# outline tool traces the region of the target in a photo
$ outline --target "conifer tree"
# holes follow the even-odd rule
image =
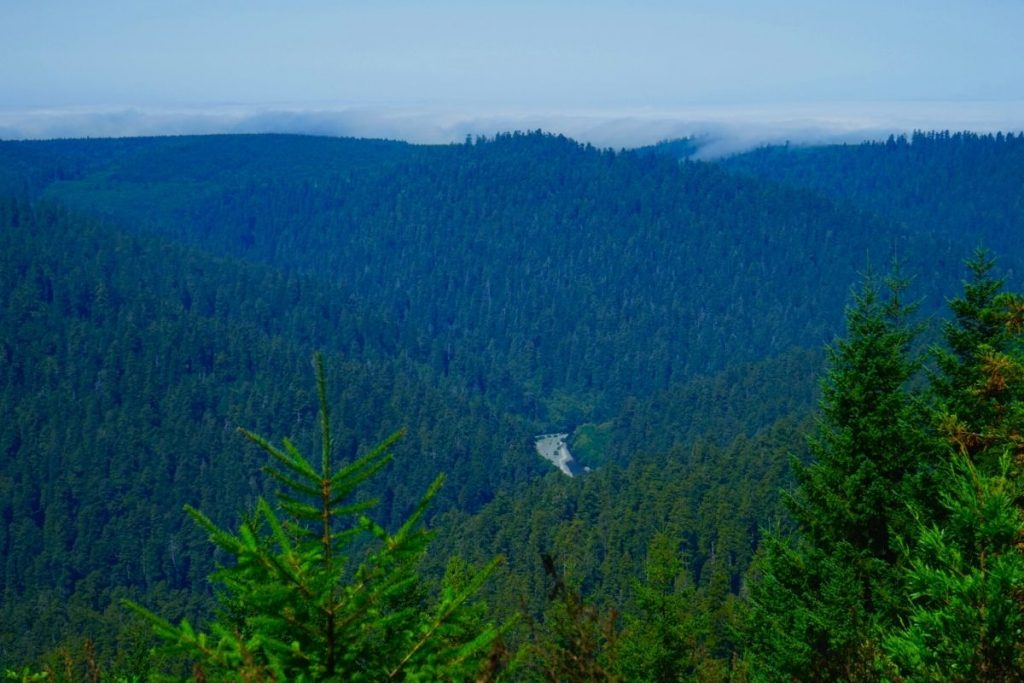
[[[618,616],[617,611],[603,612],[587,601],[577,588],[569,584],[557,568],[554,557],[543,553],[542,558],[544,570],[552,585],[548,594],[549,604],[542,623],[531,625],[530,641],[520,649],[512,668],[517,680],[542,681],[549,683],[618,683],[622,680],[617,673],[617,634],[615,626]]]
[[[941,506],[935,512],[919,505],[917,530],[903,549],[910,560],[907,573],[910,601],[907,622],[885,641],[893,660],[905,674],[922,680],[999,681],[1019,680],[1024,663],[1024,525],[1021,472],[1024,441],[1024,298],[1001,290],[1003,282],[991,276],[992,258],[980,251],[967,263],[973,277],[965,283],[963,295],[950,303],[955,317],[944,328],[948,348],[936,351],[939,371],[931,381],[935,400],[933,421],[942,440],[940,453],[946,464],[938,470]]]
[[[430,536],[418,525],[429,502],[442,483],[439,476],[398,532],[388,533],[364,515],[376,502],[354,500],[355,490],[387,464],[397,433],[355,461],[339,466],[334,462],[330,419],[321,357],[316,355],[315,364],[320,407],[321,455],[317,468],[287,439],[281,448],[246,430],[241,432],[270,456],[274,466],[265,470],[281,485],[277,508],[262,498],[235,534],[224,530],[193,507],[186,511],[234,561],[211,577],[221,586],[220,613],[207,632],[195,629],[187,620],[175,625],[130,602],[126,604],[152,622],[156,634],[167,641],[170,648],[194,660],[194,681],[421,681],[466,680],[480,673],[499,629],[463,615],[463,608],[495,567],[495,562],[456,581],[446,581],[440,596],[431,605],[423,598],[423,585],[415,570]]]
[[[1011,475],[1009,455],[1003,457],[999,473],[988,475],[980,472],[962,453],[954,460],[940,498],[948,517],[943,523],[922,524],[911,553],[907,574],[911,604],[905,627],[896,630],[885,642],[889,654],[904,675],[913,680],[942,681],[1019,681],[1024,668],[1024,611],[1021,603],[1024,598],[1024,557],[1019,546],[1024,536],[1024,518],[1017,503],[1021,488]]]
[[[979,249],[967,263],[972,278],[965,282],[963,294],[949,303],[954,317],[943,326],[947,348],[934,349],[938,371],[932,378],[931,387],[935,397],[939,428],[946,440],[972,459],[1019,433],[1019,416],[1011,410],[1020,400],[1024,391],[1013,356],[1020,349],[1021,330],[1024,323],[1024,307],[1019,296],[1001,291],[1005,281],[993,276],[994,260],[987,252]],[[990,464],[993,470],[997,467],[1000,448]]]
[[[915,406],[906,387],[919,366],[910,349],[917,330],[907,321],[913,309],[901,300],[907,283],[897,277],[889,278],[887,298],[870,275],[847,312],[848,336],[829,350],[829,370],[824,382],[819,428],[810,442],[813,459],[807,467],[794,462],[799,486],[786,502],[798,526],[799,540],[795,546],[781,536],[768,534],[760,562],[761,581],[754,585],[749,627],[752,670],[770,678],[810,680],[871,679],[882,630],[896,619],[900,603],[899,540],[912,523],[905,504],[920,489],[920,441],[915,428]]]
[[[676,542],[666,533],[658,533],[651,541],[645,566],[645,581],[636,583],[633,611],[626,616],[624,630],[620,637],[618,667],[623,679],[627,681],[667,683],[694,677],[712,661],[702,644],[707,638],[709,613],[698,612],[696,591],[688,577]]]

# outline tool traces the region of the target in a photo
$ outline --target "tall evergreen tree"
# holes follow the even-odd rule
[[[627,614],[619,645],[618,669],[624,681],[667,683],[694,679],[707,681],[725,678],[722,664],[711,657],[705,645],[709,639],[711,609],[699,610],[696,590],[689,579],[676,541],[668,534],[660,532],[651,540],[645,565],[645,581],[636,583],[633,610]]]
[[[997,681],[1019,680],[1024,665],[1024,515],[1020,506],[1024,493],[1021,476],[1024,439],[1024,300],[1019,295],[1001,291],[1004,282],[992,276],[993,260],[982,251],[967,263],[972,275],[961,296],[950,303],[955,318],[944,327],[947,348],[936,351],[939,371],[932,381],[935,404],[933,418],[942,441],[940,454],[947,464],[938,470],[941,507],[929,517],[928,510],[919,510],[917,531],[903,551],[908,556],[909,614],[906,624],[887,639],[887,649],[903,671],[922,680]]]
[[[617,611],[603,612],[586,600],[578,588],[570,584],[560,572],[553,557],[545,553],[542,557],[544,571],[550,580],[549,604],[542,623],[531,625],[530,641],[521,648],[513,665],[513,674],[520,680],[554,683],[618,683],[622,680],[617,673],[617,634],[615,626],[618,616]]]
[[[820,424],[810,443],[813,459],[807,467],[795,463],[798,487],[788,499],[788,506],[799,528],[799,540],[795,546],[777,535],[768,537],[761,560],[762,580],[754,587],[750,620],[752,669],[769,677],[809,680],[872,679],[881,628],[894,622],[900,602],[899,539],[912,522],[905,504],[919,489],[920,440],[916,434],[915,405],[906,387],[920,365],[910,354],[916,330],[908,319],[913,310],[902,299],[907,284],[896,276],[888,280],[888,296],[870,275],[847,312],[848,336],[829,350],[829,371],[823,383]]]
[[[945,322],[943,330],[946,346],[934,349],[938,371],[933,377],[931,385],[937,404],[936,412],[940,418],[941,429],[973,458],[993,444],[992,435],[985,431],[995,429],[1007,417],[1006,406],[1020,397],[1011,392],[1020,391],[1019,383],[1007,381],[1005,373],[1010,367],[1008,355],[1019,341],[1021,321],[1020,304],[1012,294],[1001,292],[1005,282],[993,275],[994,259],[985,250],[978,250],[967,263],[971,276],[964,284],[963,294],[949,302],[954,319]]]
[[[1024,536],[1024,517],[1019,506],[1021,486],[1011,474],[1010,457],[1003,457],[999,473],[982,474],[963,453],[956,455],[941,492],[941,503],[948,517],[942,522],[921,523],[906,572],[911,600],[906,625],[894,631],[885,644],[892,659],[908,679],[926,681],[1019,681],[1024,667],[1024,557],[1019,546]]]
[[[153,623],[155,632],[177,650],[195,661],[194,681],[465,680],[479,673],[499,630],[474,618],[464,619],[461,611],[495,566],[494,561],[469,577],[447,582],[438,600],[428,605],[416,569],[430,536],[419,527],[421,516],[442,482],[439,477],[404,524],[392,535],[364,515],[376,502],[355,498],[356,489],[390,461],[389,449],[400,435],[392,436],[365,455],[343,466],[336,466],[322,364],[319,355],[315,360],[320,407],[321,457],[318,469],[286,439],[281,449],[249,431],[242,434],[269,454],[276,466],[265,470],[282,486],[276,509],[262,498],[236,534],[223,530],[195,508],[186,507],[188,514],[209,533],[211,541],[235,560],[212,577],[222,586],[220,614],[207,633],[195,630],[186,620],[176,626],[133,603],[126,603]],[[351,555],[363,549],[362,561],[354,568]]]

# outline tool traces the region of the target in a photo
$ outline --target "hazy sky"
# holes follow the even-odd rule
[[[956,126],[961,122],[1018,130],[1024,127],[1024,3],[1020,0],[834,2],[826,0],[659,2],[448,0],[393,1],[137,0],[0,0],[0,136],[39,136],[77,126],[95,134],[288,127],[342,133],[356,127],[360,132],[426,138],[456,135],[483,125],[507,126],[519,122],[561,123],[570,132],[639,121],[714,124],[765,119],[790,126],[827,129]]]

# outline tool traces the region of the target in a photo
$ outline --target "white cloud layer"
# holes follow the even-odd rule
[[[780,143],[809,144],[855,142],[919,130],[1024,131],[1024,102],[926,102],[888,103],[839,103],[751,107],[695,107],[666,110],[612,110],[556,112],[523,111],[486,111],[464,112],[440,109],[333,106],[312,107],[273,107],[227,106],[196,108],[116,107],[61,108],[28,110],[0,109],[0,139],[33,139],[270,132],[395,139],[424,144],[441,144],[461,141],[467,136],[491,136],[498,132],[543,129],[602,147],[629,148],[674,138],[693,137],[699,141],[701,157],[718,157],[765,144]]]

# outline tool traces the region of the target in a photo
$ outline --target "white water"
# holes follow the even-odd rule
[[[535,437],[535,447],[539,455],[552,463],[567,476],[572,477],[582,470],[574,459],[566,443],[569,433],[559,433],[557,434],[543,434]]]

